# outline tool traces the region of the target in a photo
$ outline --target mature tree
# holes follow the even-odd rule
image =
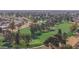
[[[59,48],[59,40],[55,37],[49,37],[44,43],[45,47],[46,45],[48,48],[51,43],[51,48]]]
[[[16,34],[15,38],[15,42],[18,46],[20,43],[20,30],[18,30],[18,32]]]
[[[2,28],[0,28],[0,34],[2,32]]]
[[[72,32],[76,30],[78,26],[77,22],[76,21],[74,25],[73,23],[70,29],[71,29],[71,33]]]
[[[13,29],[15,29],[15,24],[14,20],[10,23],[10,27],[13,32]]]
[[[62,30],[60,29],[58,29],[58,33],[57,34],[62,36]]]
[[[41,27],[41,31],[43,32],[47,32],[49,28],[48,27],[46,23],[42,23],[40,27]]]
[[[41,32],[41,28],[39,24],[38,25],[37,21],[35,21],[31,24],[30,25],[31,34],[32,32],[33,34],[39,31]]]
[[[32,24],[30,24],[30,30],[32,34],[34,34],[36,29],[35,30],[35,26],[32,22]]]
[[[24,40],[26,44],[27,48],[30,44],[31,40],[31,36],[30,35],[26,35],[25,38],[25,40]]]
[[[4,38],[5,38],[3,42],[5,43],[4,46],[11,47],[12,47],[12,36],[11,32],[7,30],[4,34]]]
[[[66,46],[66,40],[68,36],[67,33],[64,32],[63,35],[63,42]]]
[[[59,41],[61,44],[64,44],[64,40],[62,30],[60,29],[58,29],[58,32],[55,36]]]
[[[11,32],[7,30],[6,30],[4,34],[5,40],[6,41],[10,42],[12,37],[11,34]]]
[[[34,33],[38,30],[36,29],[34,24],[31,24],[30,26],[30,30],[32,38],[36,38],[36,33]]]

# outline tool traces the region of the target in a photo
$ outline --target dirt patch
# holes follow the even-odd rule
[[[72,46],[72,47],[76,45],[79,41],[79,37],[73,36],[69,37],[67,40],[67,44]]]
[[[22,25],[19,29],[28,28],[31,22],[27,22],[29,23],[24,23],[24,25]],[[16,32],[18,29],[18,27],[15,27],[17,28],[12,31]],[[11,32],[11,29],[9,29],[10,30]]]

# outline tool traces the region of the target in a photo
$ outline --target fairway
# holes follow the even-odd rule
[[[31,43],[30,41],[30,45],[29,48],[37,46],[43,45],[43,43],[47,38],[56,34],[57,33],[57,29],[60,29],[64,32],[68,33],[69,35],[68,31],[69,33],[71,24],[66,22],[65,22],[61,24],[57,24],[53,27],[51,27],[55,29],[55,31],[45,32],[47,33],[42,33],[42,35],[38,36],[38,38],[37,39],[33,39]],[[26,34],[31,34],[30,30],[28,29],[30,28],[24,28],[23,30],[22,28],[20,32],[22,32],[20,33],[25,35]],[[21,46],[22,44],[21,48],[24,48],[25,46],[24,42],[22,40],[21,42]]]

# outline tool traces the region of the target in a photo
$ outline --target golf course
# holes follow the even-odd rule
[[[57,33],[57,29],[60,29],[64,32],[68,33],[70,36],[70,30],[71,24],[67,22],[64,22],[60,24],[56,24],[54,27],[50,27],[55,30],[53,31],[43,33],[35,39],[32,39],[31,43],[30,41],[30,45],[29,48],[35,47],[43,45],[43,42],[51,36],[55,35]],[[26,35],[27,34],[31,35],[30,29],[28,28],[23,28],[25,29],[21,29],[20,32],[21,35]],[[25,48],[26,47],[27,48],[23,40],[20,40],[20,48]],[[0,40],[4,39],[2,38],[0,38]],[[0,42],[1,42],[2,41],[0,41]]]

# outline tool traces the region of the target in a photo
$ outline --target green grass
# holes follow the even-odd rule
[[[20,30],[21,35],[26,35],[27,34],[31,35],[30,29],[29,28],[25,28]]]
[[[56,25],[55,25],[54,29],[55,27],[55,31],[45,32],[47,33],[42,33],[42,35],[38,36],[38,38],[37,39],[33,39],[31,43],[30,41],[31,46],[30,44],[29,48],[38,46],[42,45],[45,40],[49,38],[48,37],[55,35],[57,33],[57,29],[61,29],[64,33],[65,32],[69,33],[71,24],[70,24],[66,22],[64,22],[64,23]],[[31,35],[31,33],[29,29],[30,28],[23,28],[25,29],[21,29],[20,32],[21,35],[26,35],[27,34]],[[27,48],[25,43],[24,40],[20,40],[20,46],[19,44],[20,48]],[[3,42],[2,42],[4,38],[1,36],[0,37],[0,48],[4,47],[2,46]],[[53,28],[53,27],[52,26],[52,28]],[[14,45],[14,47],[15,47],[15,46]]]
[[[59,25],[56,27],[62,29],[63,32],[69,32],[70,30],[70,26],[72,25],[68,23],[64,23]]]
[[[42,45],[43,43],[47,38],[54,35],[57,33],[57,29],[61,29],[64,32],[68,33],[70,31],[70,26],[72,25],[66,22],[63,23],[61,24],[55,25],[54,29],[55,28],[55,31],[47,32],[47,33],[42,33],[42,35],[41,36],[38,36],[38,38],[37,39],[32,40],[30,47],[35,47],[35,46],[39,46]],[[29,28],[22,29],[21,32],[22,34],[32,34],[30,33]],[[21,42],[22,43],[22,42]],[[23,45],[23,44],[22,44]],[[25,46],[24,47],[25,47]]]
[[[4,48],[3,47],[2,45],[5,43],[1,42],[5,39],[4,38],[3,36],[0,36],[0,48]]]

